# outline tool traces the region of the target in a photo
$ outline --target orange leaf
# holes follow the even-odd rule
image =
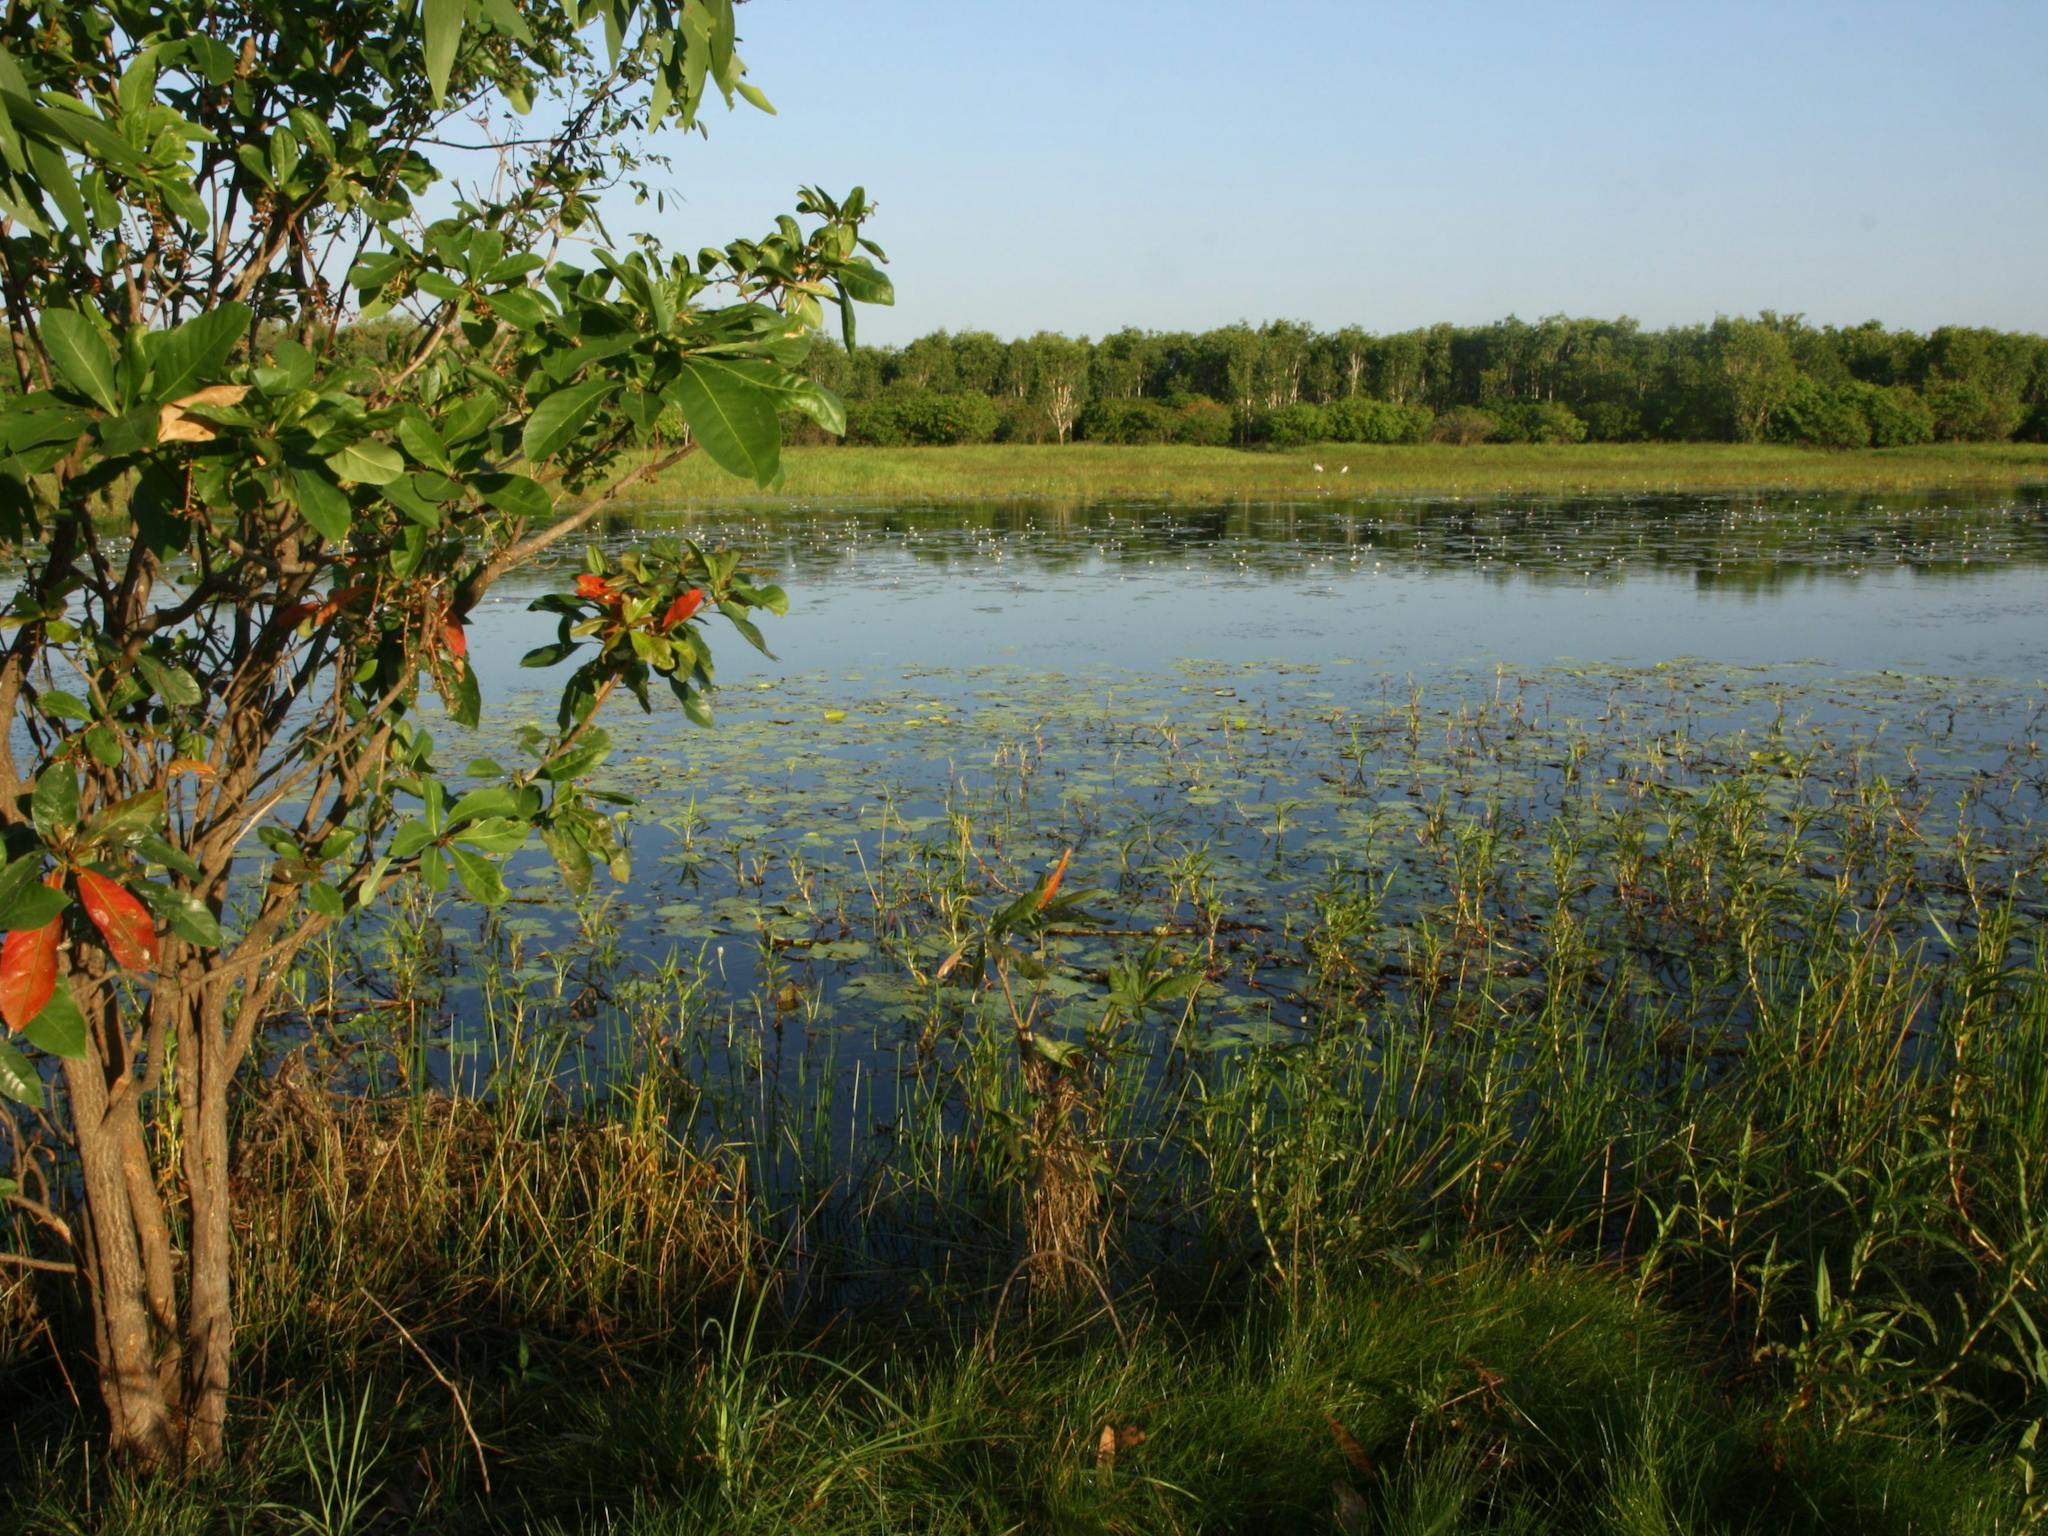
[[[467,658],[468,646],[465,629],[459,624],[450,622],[443,625],[443,636],[446,649],[453,655],[459,658]]]
[[[1042,910],[1050,903],[1060,886],[1069,863],[1072,851],[1070,846],[1062,855],[1038,900],[1035,910]]]
[[[692,588],[675,599],[664,614],[659,627],[664,632],[687,620],[699,609],[705,597],[701,588]]]
[[[623,599],[623,595],[604,578],[588,572],[578,575],[576,586],[577,596],[596,601],[607,606],[617,606]]]
[[[19,1032],[41,1012],[54,991],[57,974],[57,958],[62,922],[61,915],[39,928],[9,931],[0,947],[0,1015],[11,1031]],[[62,876],[54,870],[44,878],[46,886],[61,887]]]
[[[103,937],[115,960],[125,969],[143,971],[154,969],[158,956],[158,943],[152,918],[140,901],[122,885],[88,870],[80,870],[78,877],[80,900],[86,912]]]

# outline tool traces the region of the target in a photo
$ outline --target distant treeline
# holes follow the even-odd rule
[[[1945,327],[1924,335],[1881,326],[1821,327],[1768,312],[1756,318],[1718,318],[1711,324],[1646,331],[1632,320],[1552,318],[1468,327],[1447,324],[1381,336],[1353,326],[1324,334],[1298,322],[1242,323],[1200,333],[1123,330],[1094,341],[1046,332],[1007,342],[985,331],[936,332],[897,348],[820,346],[804,367],[848,401],[848,442],[886,446],[997,441],[1230,444],[1478,442],[1778,441],[1836,448],[1909,446],[1935,441],[2048,440],[2048,338],[1979,328]]]

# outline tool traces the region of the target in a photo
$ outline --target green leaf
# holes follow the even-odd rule
[[[326,456],[325,461],[339,479],[382,486],[406,471],[404,461],[398,451],[371,438],[352,444]]]
[[[40,317],[40,328],[47,352],[66,382],[110,413],[118,413],[121,407],[107,341],[101,329],[81,313],[70,309],[45,309]]]
[[[137,851],[146,859],[164,868],[197,879],[201,872],[196,861],[187,853],[171,844],[162,837],[152,833],[138,838],[136,842]]]
[[[537,463],[548,459],[573,440],[604,400],[618,389],[618,383],[610,380],[592,380],[553,392],[544,398],[529,417],[522,436],[522,450],[528,459]]]
[[[200,948],[219,948],[227,942],[227,937],[211,910],[188,892],[162,884],[142,883],[136,891],[177,936]]]
[[[329,542],[340,543],[348,537],[353,522],[353,509],[349,498],[335,483],[317,469],[310,467],[294,467],[291,472],[300,512],[307,522]]]
[[[408,415],[399,422],[397,434],[405,449],[420,463],[452,475],[455,471],[445,444],[431,423],[422,416]]]
[[[887,275],[866,261],[851,261],[837,268],[833,274],[835,280],[850,298],[857,302],[890,307],[894,302],[893,283]]]
[[[483,0],[483,14],[496,30],[530,44],[534,40],[531,32],[511,0]]]
[[[253,314],[247,305],[234,301],[198,316],[168,332],[152,333],[145,338],[144,351],[153,373],[148,397],[159,404],[185,396],[215,379],[240,339],[247,334]]]
[[[847,424],[845,404],[836,393],[813,380],[802,380],[785,390],[785,406],[807,416],[824,430],[836,436],[845,436]]]
[[[445,825],[454,826],[477,818],[516,816],[519,811],[519,797],[516,791],[507,786],[496,785],[477,788],[462,795],[448,811]]]
[[[464,727],[474,728],[479,724],[481,715],[481,698],[480,687],[474,667],[465,666],[460,668],[449,689],[446,700],[451,718]]]
[[[510,474],[489,474],[475,477],[471,483],[488,504],[509,515],[527,518],[546,518],[553,509],[552,499],[545,488],[527,476]]]
[[[300,148],[294,136],[287,128],[280,126],[272,132],[268,147],[269,166],[274,180],[281,185],[290,179],[300,160]]]
[[[387,849],[387,857],[394,859],[410,858],[434,840],[435,833],[424,820],[413,820],[400,825],[393,834]]]
[[[0,869],[0,930],[21,930],[42,927],[70,902],[66,895],[43,884],[43,855],[38,849],[11,861]]]
[[[504,855],[516,852],[526,845],[532,830],[530,824],[515,817],[497,817],[477,821],[453,834],[453,843],[477,849],[487,854]]]
[[[69,834],[77,824],[80,791],[76,771],[69,763],[59,762],[47,765],[36,779],[31,800],[32,819],[38,832],[46,843],[56,840],[62,834]]]
[[[82,1057],[86,1050],[86,1022],[67,981],[60,977],[48,1000],[38,1014],[23,1029],[22,1036],[39,1049],[55,1056],[71,1059]]]
[[[128,797],[104,809],[89,822],[82,837],[85,844],[113,847],[130,847],[142,836],[159,825],[164,817],[165,796],[161,789],[151,789]]]
[[[506,899],[507,891],[499,870],[488,858],[458,846],[450,846],[446,851],[464,887],[472,898],[487,906],[499,905]]]
[[[425,30],[425,50],[430,89],[435,107],[442,105],[467,13],[467,0],[423,0],[423,15]]]
[[[541,770],[542,776],[553,782],[569,781],[579,777],[609,754],[611,744],[607,735],[601,731],[592,731],[583,741],[566,753],[550,761]]]
[[[136,656],[135,666],[156,696],[174,708],[190,708],[200,703],[204,695],[198,681],[181,667],[166,664],[146,651]]]
[[[682,410],[694,436],[714,462],[731,472],[749,477],[760,485],[768,485],[779,471],[780,434],[775,393],[725,363],[694,357],[682,359],[681,371],[667,392]]]
[[[45,1105],[45,1096],[41,1080],[30,1063],[10,1044],[0,1040],[0,1094],[24,1105],[40,1109]]]

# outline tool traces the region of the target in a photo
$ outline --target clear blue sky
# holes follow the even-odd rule
[[[890,252],[900,307],[864,319],[864,338],[897,342],[939,327],[1099,334],[1127,323],[1158,330],[1283,317],[1376,330],[1555,313],[1635,316],[1652,327],[1771,307],[1819,322],[1966,323],[2048,331],[2048,0],[1736,4],[1321,0],[1094,0],[866,0],[752,0],[739,11],[744,57],[780,114],[710,112],[710,141],[674,137],[668,213],[613,207],[614,225],[647,227],[684,248],[765,230],[803,180],[838,190],[862,181],[882,206],[873,232]]]

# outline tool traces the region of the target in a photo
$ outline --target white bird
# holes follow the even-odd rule
[[[1313,463],[1312,466],[1314,471],[1319,474],[1323,472],[1323,466],[1319,463]]]
[[[1349,465],[1340,466],[1339,474],[1348,474]]]

